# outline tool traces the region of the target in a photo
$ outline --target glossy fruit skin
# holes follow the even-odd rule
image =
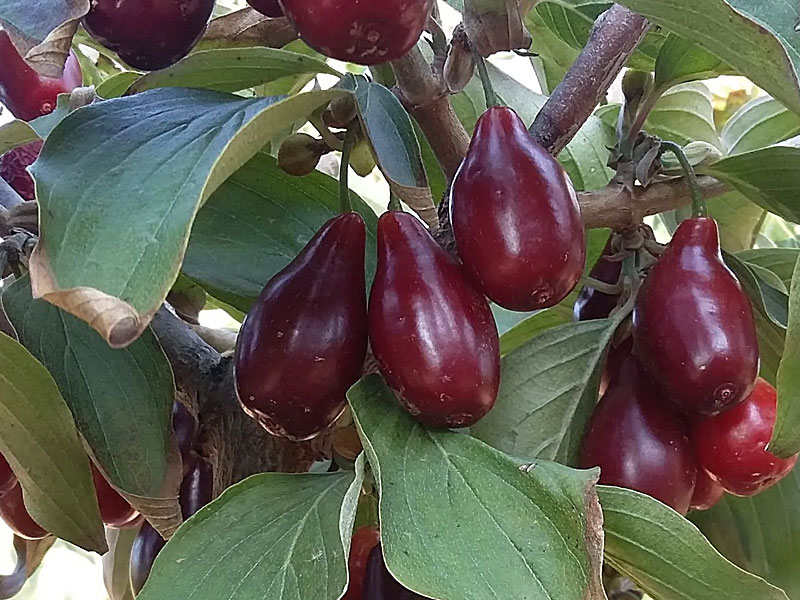
[[[7,460],[0,454],[0,498],[1,498],[10,492],[17,485],[18,481]]]
[[[666,251],[649,273],[638,295],[633,315],[634,352],[642,365],[663,391],[665,396],[687,415],[713,415],[730,408],[748,396],[756,380],[759,364],[758,344],[751,305],[735,276],[725,265],[721,257],[717,224],[712,218],[685,219],[676,231]]]
[[[622,367],[619,375],[611,384],[592,415],[581,449],[581,466],[585,468],[601,466],[600,483],[628,488],[650,495],[684,515],[688,511],[695,484],[697,467],[685,426],[679,415],[664,401],[633,359],[629,358]]]
[[[195,455],[181,485],[179,499],[183,518],[187,519],[213,500],[213,469],[211,464],[202,458]]]
[[[96,467],[92,463],[92,476],[95,487],[97,499],[100,511],[101,519],[106,526],[116,528],[121,528],[130,527],[137,518],[139,514],[109,483]]]
[[[766,450],[772,435],[776,419],[777,403],[777,391],[768,383],[759,377],[752,392],[744,402],[721,414],[705,419],[699,420],[693,424],[691,437],[699,463],[726,491],[739,496],[753,496],[776,484],[791,471],[798,459],[797,455],[787,459],[781,459]]]
[[[0,500],[0,518],[18,535],[26,539],[33,540],[43,539],[50,534],[35,522],[28,512],[24,504],[21,484],[17,484],[7,493]]]
[[[423,600],[425,598],[403,587],[400,583],[396,581],[387,568],[382,553],[381,544],[377,544],[370,552],[364,580],[363,600]]]
[[[172,412],[172,426],[180,452],[186,465],[189,454],[193,447],[198,425],[196,419],[182,403],[178,402],[174,402]]]
[[[604,367],[601,377],[599,392],[601,397],[608,388],[612,381],[618,377],[624,364],[632,354],[633,342],[631,337],[627,337],[616,346],[612,343],[608,350]]]
[[[619,295],[611,295],[603,293],[587,286],[582,289],[574,305],[573,314],[575,321],[582,321],[608,318],[619,301]],[[602,255],[590,271],[589,276],[599,281],[610,284],[616,284],[619,280],[622,269],[622,261],[610,261],[605,258],[612,253],[611,244],[613,239],[609,238]]]
[[[422,423],[435,427],[467,427],[479,421],[493,406],[498,392],[500,378],[498,333],[486,299],[473,287],[457,262],[439,246],[414,216],[400,212],[387,212],[378,221],[378,266],[370,296],[369,323],[371,346],[382,375],[409,413]]]
[[[304,41],[316,50],[329,57],[348,62],[364,65],[381,64],[404,56],[417,42],[424,29],[433,5],[433,0],[316,0],[312,2],[305,0],[280,0],[283,11]]]
[[[510,108],[492,107],[479,118],[467,155],[453,181],[450,202],[451,220],[460,255],[465,268],[475,282],[492,301],[509,310],[530,311],[550,307],[560,302],[575,288],[583,272],[586,252],[585,232],[575,191],[563,168],[544,148],[533,141],[520,117]]]
[[[51,78],[42,76],[26,63],[13,44],[7,32],[0,29],[0,102],[18,119],[29,121],[55,110],[58,94],[69,93],[74,89],[82,85],[82,73],[76,55],[71,51],[68,56],[62,76],[58,78]]]
[[[135,594],[139,593],[146,582],[153,564],[157,556],[166,544],[166,542],[156,530],[151,526],[149,522],[145,522],[139,531],[134,541],[131,552],[130,561],[130,574],[131,584]]]
[[[35,188],[34,181],[27,169],[37,159],[43,144],[43,140],[38,140],[11,150],[0,156],[0,175],[25,201],[35,200]]]
[[[150,71],[166,68],[187,55],[204,33],[215,4],[215,0],[92,0],[91,10],[83,20],[84,27],[91,36],[106,48],[116,52],[123,61],[135,69]]]
[[[348,589],[341,600],[362,600],[365,575],[369,558],[372,551],[380,541],[380,534],[378,528],[374,526],[365,526],[358,529],[352,537],[348,563],[349,579]]]
[[[347,213],[329,220],[290,264],[269,281],[245,320],[237,342],[235,369],[238,396],[246,412],[258,420],[270,433],[294,440],[305,440],[316,436],[336,419],[346,407],[345,393],[360,377],[366,353],[368,337],[365,274],[364,270],[366,230],[363,219],[357,213]]]
[[[266,16],[273,18],[283,17],[283,11],[280,6],[278,0],[247,0],[247,4],[257,11]]]
[[[723,496],[726,491],[702,468],[698,468],[695,487],[690,506],[690,510],[708,510],[717,504]]]

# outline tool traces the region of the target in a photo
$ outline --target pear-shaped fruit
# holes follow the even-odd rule
[[[168,67],[187,55],[203,34],[214,7],[216,0],[92,0],[90,12],[83,18],[83,24],[88,33],[103,46],[116,52],[123,61],[135,69],[150,71]]]
[[[720,250],[717,223],[710,218],[691,218],[681,223],[667,249],[649,273],[638,295],[633,315],[634,352],[642,365],[663,391],[666,397],[687,414],[712,415],[728,409],[744,399],[753,389],[759,366],[758,344],[751,305],[734,274],[724,264]]]
[[[697,466],[683,421],[670,405],[664,401],[633,358],[629,357],[601,399],[592,416],[582,444],[581,465],[586,468],[597,466],[601,468],[600,483],[632,489],[652,496],[683,514],[688,511],[695,486]]]
[[[35,162],[41,150],[43,143],[41,139],[10,150],[0,157],[0,176],[25,200],[35,200],[35,184],[27,168]]]
[[[350,213],[335,217],[326,223],[292,262],[269,281],[245,320],[237,344],[235,370],[237,390],[242,407],[271,433],[295,440],[311,439],[329,425],[344,411],[346,390],[359,379],[365,358],[368,337],[364,264],[366,231],[364,222],[358,214]]]
[[[191,451],[194,444],[198,424],[196,419],[181,402],[177,401],[173,403],[172,416],[172,427],[184,464],[184,475],[189,468],[191,460]]]
[[[1,498],[11,491],[17,483],[17,479],[6,459],[0,454],[0,498]]]
[[[424,597],[419,595],[404,587],[391,575],[384,561],[381,544],[377,544],[370,553],[367,564],[363,587],[363,600],[424,600]]]
[[[18,535],[26,539],[33,540],[42,539],[48,536],[48,532],[35,522],[28,512],[23,500],[22,486],[18,483],[0,499],[0,518]]]
[[[92,476],[95,487],[98,504],[102,521],[107,527],[123,528],[132,526],[140,514],[114,489],[96,467],[92,463]]]
[[[726,491],[739,496],[753,496],[776,484],[793,469],[798,459],[797,454],[784,460],[766,450],[776,422],[777,400],[777,390],[760,377],[753,390],[744,402],[719,415],[696,421],[693,426],[691,436],[699,463]]]
[[[12,42],[7,32],[0,29],[0,102],[18,119],[29,121],[55,110],[58,94],[69,93],[82,84],[82,73],[77,59],[74,53],[70,50],[62,76],[58,78],[51,78],[42,76],[26,63]]]
[[[347,591],[341,600],[364,600],[363,592],[366,569],[371,552],[380,541],[380,534],[378,528],[373,526],[365,526],[358,529],[352,537],[348,561],[349,581]]]
[[[533,141],[520,117],[510,108],[492,107],[479,118],[467,155],[451,186],[451,220],[460,255],[465,268],[477,284],[492,301],[509,310],[530,311],[550,307],[560,302],[575,288],[583,272],[586,252],[585,233],[576,194],[563,168],[544,148]]]
[[[399,58],[408,52],[417,42],[426,24],[433,5],[433,0],[313,0],[281,0],[283,11],[304,41],[324,55],[343,61],[365,65],[375,65]]]
[[[144,586],[149,576],[153,564],[157,556],[166,544],[166,542],[162,537],[152,526],[149,522],[145,522],[137,534],[132,547],[130,558],[130,579],[134,594],[138,594]]]
[[[712,478],[705,469],[699,467],[697,471],[697,477],[695,487],[690,506],[691,510],[708,510],[717,504],[721,499],[725,492],[721,485]]]
[[[247,4],[257,11],[266,16],[273,18],[283,17],[283,12],[278,1],[279,0],[247,0]]]
[[[442,249],[414,216],[400,212],[387,212],[380,218],[378,226],[378,266],[370,297],[369,326],[371,345],[381,373],[407,410],[422,423],[437,427],[464,427],[477,423],[492,407],[496,399],[500,378],[498,333],[486,299],[472,286],[458,263]]]
[[[587,286],[580,291],[573,309],[574,320],[579,321],[608,318],[619,302],[619,295],[609,295]],[[616,284],[619,280],[622,268],[622,262],[606,260],[612,252],[611,245],[612,241],[611,237],[605,247],[602,255],[589,273],[589,277],[608,284]]]
[[[196,455],[192,455],[188,469],[181,485],[179,499],[183,518],[187,519],[213,500],[213,469],[210,463]]]

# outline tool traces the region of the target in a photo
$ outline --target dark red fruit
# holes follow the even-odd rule
[[[369,557],[373,549],[380,542],[380,534],[378,528],[373,526],[366,526],[358,529],[352,537],[348,564],[349,578],[348,588],[342,600],[362,600],[365,575]]]
[[[346,403],[345,393],[360,377],[366,351],[368,338],[364,265],[366,230],[363,219],[355,212],[330,219],[290,264],[270,280],[245,320],[238,339],[235,367],[238,396],[246,412],[258,420],[270,433],[294,440],[307,440],[317,435],[341,415]]]
[[[58,94],[69,93],[82,84],[82,74],[76,55],[71,51],[67,59],[62,77],[52,78],[42,76],[26,63],[13,44],[7,32],[0,30],[0,102],[18,119],[29,121],[55,110]]]
[[[1,454],[0,456],[0,498],[1,498],[11,491],[17,484],[17,479],[8,462]]]
[[[724,494],[724,489],[702,468],[698,468],[695,487],[690,506],[691,510],[708,510],[717,504]]]
[[[586,249],[584,228],[575,192],[563,168],[544,148],[532,140],[523,122],[513,110],[505,107],[492,107],[479,118],[467,155],[456,176],[451,189],[451,218],[456,241],[463,264],[476,283],[492,301],[510,310],[529,311],[550,307],[560,302],[574,289],[583,273]]]
[[[34,181],[27,169],[37,159],[43,144],[43,140],[38,140],[16,148],[7,152],[0,157],[0,175],[25,201],[35,200],[35,188]]]
[[[210,463],[200,457],[194,456],[180,489],[180,502],[183,518],[187,519],[213,500],[213,470]]]
[[[179,402],[174,402],[172,413],[172,425],[179,449],[184,460],[185,467],[187,464],[187,459],[194,443],[197,430],[197,422],[195,418],[183,404]]]
[[[587,286],[582,289],[575,303],[573,311],[574,315],[574,320],[579,321],[608,318],[619,301],[619,295],[609,295]],[[616,284],[619,280],[622,268],[622,262],[606,260],[612,252],[611,245],[613,238],[609,238],[602,255],[590,272],[589,276],[599,281],[610,284]]]
[[[273,18],[283,17],[283,11],[280,6],[278,0],[247,0],[247,3],[254,9],[264,15]]]
[[[397,582],[388,570],[383,557],[381,545],[377,544],[371,551],[368,560],[364,582],[363,600],[423,600],[425,598],[407,589]]]
[[[717,224],[712,218],[686,219],[678,228],[666,251],[648,275],[638,296],[633,316],[634,351],[640,362],[670,400],[686,414],[711,415],[724,411],[745,399],[752,389],[758,373],[759,360],[756,333],[751,305],[735,276],[725,265],[721,256]]]
[[[628,359],[632,352],[633,342],[631,337],[627,337],[616,346],[612,344],[608,350],[599,388],[599,393],[601,397],[608,388],[610,384],[619,374],[623,365]]]
[[[772,435],[776,419],[777,401],[777,391],[768,383],[759,377],[752,392],[743,403],[721,414],[694,423],[691,435],[699,463],[711,474],[726,491],[739,496],[753,496],[776,484],[791,471],[798,459],[797,455],[787,459],[781,459],[769,452],[767,446]]]
[[[135,69],[150,71],[168,67],[187,55],[203,34],[214,7],[215,0],[92,0],[90,11],[83,20],[83,25],[89,34],[105,47],[116,52],[123,61]]]
[[[476,423],[493,407],[498,392],[500,373],[498,333],[486,299],[472,286],[456,261],[439,246],[414,216],[400,212],[387,212],[380,218],[378,226],[378,266],[370,297],[369,322],[371,346],[381,373],[407,410],[422,423],[437,427],[465,427]]]
[[[312,2],[305,0],[281,0],[283,11],[304,41],[326,56],[340,60],[365,65],[380,64],[399,58],[407,53],[417,42],[426,24],[433,5],[433,0],[316,0]]]
[[[147,580],[153,564],[157,556],[166,544],[166,542],[156,530],[151,526],[149,522],[145,522],[139,531],[134,541],[131,552],[130,561],[130,576],[131,584],[135,594],[140,592]]]
[[[582,444],[581,463],[584,468],[601,467],[600,483],[632,489],[652,496],[684,515],[688,511],[694,488],[697,468],[685,427],[680,417],[659,396],[657,391],[641,371],[633,358],[628,358],[617,377],[611,384],[595,410]]]
[[[130,527],[139,515],[139,514],[109,483],[96,467],[92,463],[92,474],[101,517],[103,523],[110,527],[119,528]]]
[[[48,535],[48,532],[36,523],[29,514],[24,504],[23,498],[23,494],[21,485],[17,484],[5,495],[0,500],[0,517],[15,533],[21,537],[32,540],[42,539]]]

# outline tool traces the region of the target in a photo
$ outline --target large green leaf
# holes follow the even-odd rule
[[[614,320],[599,320],[568,324],[546,330],[503,358],[500,392],[496,404],[487,416],[471,428],[471,434],[492,446],[515,456],[550,459],[569,464],[575,464],[585,426],[597,401],[598,369],[617,324]]]
[[[200,284],[217,298],[246,313],[267,281],[293,259],[322,225],[339,212],[337,180],[318,172],[302,178],[290,176],[281,170],[272,156],[259,153],[224,183],[210,198],[197,215],[183,266],[183,272],[191,279]],[[364,202],[351,193],[354,207],[367,221],[367,275],[370,281],[375,267],[375,247],[376,216]]]
[[[175,393],[171,366],[150,329],[126,349],[114,350],[86,323],[43,300],[32,300],[29,278],[13,282],[2,294],[2,304],[23,345],[49,369],[70,409],[81,434],[87,441],[102,470],[113,484],[128,494],[136,507],[149,516],[163,517],[165,511],[174,516],[178,511],[175,498],[180,479],[180,467],[171,431],[171,409]]]
[[[71,113],[52,131],[34,168],[40,204],[41,237],[31,260],[34,296],[43,297],[91,323],[113,347],[129,345],[146,328],[178,274],[196,211],[212,192],[284,127],[285,122],[303,118],[344,91],[308,92],[280,102],[268,98],[246,99],[213,91],[164,88],[94,104]]]
[[[333,75],[340,75],[337,71],[323,61],[313,57],[280,49],[260,47],[248,48],[222,48],[195,52],[168,68],[146,74],[130,86],[128,93],[136,93],[160,87],[175,87],[198,88],[228,92],[234,92],[271,82],[283,77],[322,73]]]
[[[349,399],[380,494],[380,520],[384,554],[389,570],[405,586],[428,597],[444,600],[484,600],[488,598],[525,598],[529,600],[578,600],[600,596],[600,521],[593,486],[597,471],[575,471],[554,463],[540,462],[520,468],[519,462],[466,435],[449,431],[431,431],[420,425],[401,409],[379,375],[368,376],[350,390]]]
[[[78,19],[88,12],[90,5],[89,0],[51,0],[32,2],[25,0],[6,0],[0,4],[0,22],[8,25],[25,36],[29,41],[37,43],[41,42],[55,29],[68,21]]]
[[[792,600],[800,600],[800,571],[797,567],[800,556],[800,469],[796,469],[779,484],[753,497],[743,498],[726,495],[712,510],[692,513],[691,518],[720,552],[739,566],[764,578],[773,584],[782,588]],[[734,586],[729,586],[724,596],[727,597]],[[751,598],[761,598],[756,595]]]
[[[717,221],[719,229],[721,248],[726,251],[734,253],[750,249],[753,245],[764,211],[764,209],[755,204],[742,194],[736,191],[731,191],[707,200],[709,215]]]
[[[750,265],[755,265],[773,272],[780,278],[787,290],[791,287],[792,279],[796,264],[800,255],[800,250],[792,248],[767,248],[763,249],[756,249],[738,253],[736,256]]]
[[[707,0],[700,2],[693,0],[621,0],[621,4],[647,17],[660,26],[691,41],[696,42],[777,98],[793,111],[800,113],[800,91],[797,72],[798,59],[797,36],[793,29],[797,21],[797,8],[792,2],[765,2],[761,0]]]
[[[339,600],[347,584],[347,558],[358,498],[363,478],[363,460],[358,460],[355,473],[347,471],[331,474],[263,474],[255,475],[228,489],[217,499],[186,522],[159,554],[144,588],[138,597],[142,600],[161,600],[165,598],[179,598],[187,600],[251,600],[256,597],[274,600]]]
[[[785,140],[800,134],[800,116],[790,111],[778,101],[768,96],[760,96],[743,105],[725,124],[720,134],[726,152],[731,155],[747,152],[768,146]]]
[[[89,550],[104,552],[106,545],[86,454],[83,449],[68,408],[50,374],[23,346],[0,332],[0,449],[23,486],[26,507],[38,523],[56,535]]]
[[[531,34],[533,40],[531,50],[539,56],[531,58],[537,74],[541,88],[546,94],[550,94],[562,79],[579,54],[579,50],[564,41],[550,30],[544,23],[538,11],[533,10],[528,13],[525,20],[526,26]]]
[[[644,494],[629,490],[599,485],[598,490],[604,517],[606,559],[616,568],[636,581],[651,595],[659,600],[755,600],[788,600],[784,593],[758,577],[740,569],[721,556],[692,524],[668,507]]]
[[[572,322],[573,309],[565,304],[560,304],[550,309],[541,311],[520,321],[506,330],[502,334],[500,338],[501,356],[505,356],[518,348],[542,332],[557,326]]]
[[[723,61],[700,46],[674,34],[670,33],[661,47],[656,60],[654,88],[661,93],[678,84],[694,80],[711,78],[723,74],[731,73],[731,69]]]

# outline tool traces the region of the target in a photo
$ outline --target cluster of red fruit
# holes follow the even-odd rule
[[[776,421],[777,393],[764,379],[757,379],[759,365],[758,344],[751,305],[734,274],[723,264],[716,221],[704,217],[687,219],[680,225],[663,255],[648,273],[634,305],[631,337],[610,350],[604,376],[605,390],[591,420],[583,442],[582,461],[584,467],[601,466],[601,483],[631,488],[651,495],[684,514],[690,509],[709,509],[727,492],[742,496],[754,495],[775,484],[791,470],[798,458],[780,459],[766,450]],[[607,317],[619,298],[586,288],[574,307],[577,320]],[[618,280],[621,264],[603,257],[591,275],[610,284]]]
[[[526,311],[551,307],[564,299],[579,282],[585,261],[585,236],[575,192],[562,167],[547,151],[532,140],[520,118],[510,108],[489,108],[479,121],[467,155],[452,185],[451,217],[463,264],[442,249],[416,217],[396,210],[385,213],[378,222],[378,265],[367,307],[364,275],[365,225],[361,217],[352,212],[329,220],[290,265],[270,280],[244,322],[238,341],[235,366],[237,389],[243,408],[272,433],[297,440],[310,439],[331,424],[345,408],[345,392],[361,375],[369,340],[380,372],[410,415],[432,427],[467,427],[477,422],[494,406],[500,382],[499,338],[487,298],[508,309]]]

